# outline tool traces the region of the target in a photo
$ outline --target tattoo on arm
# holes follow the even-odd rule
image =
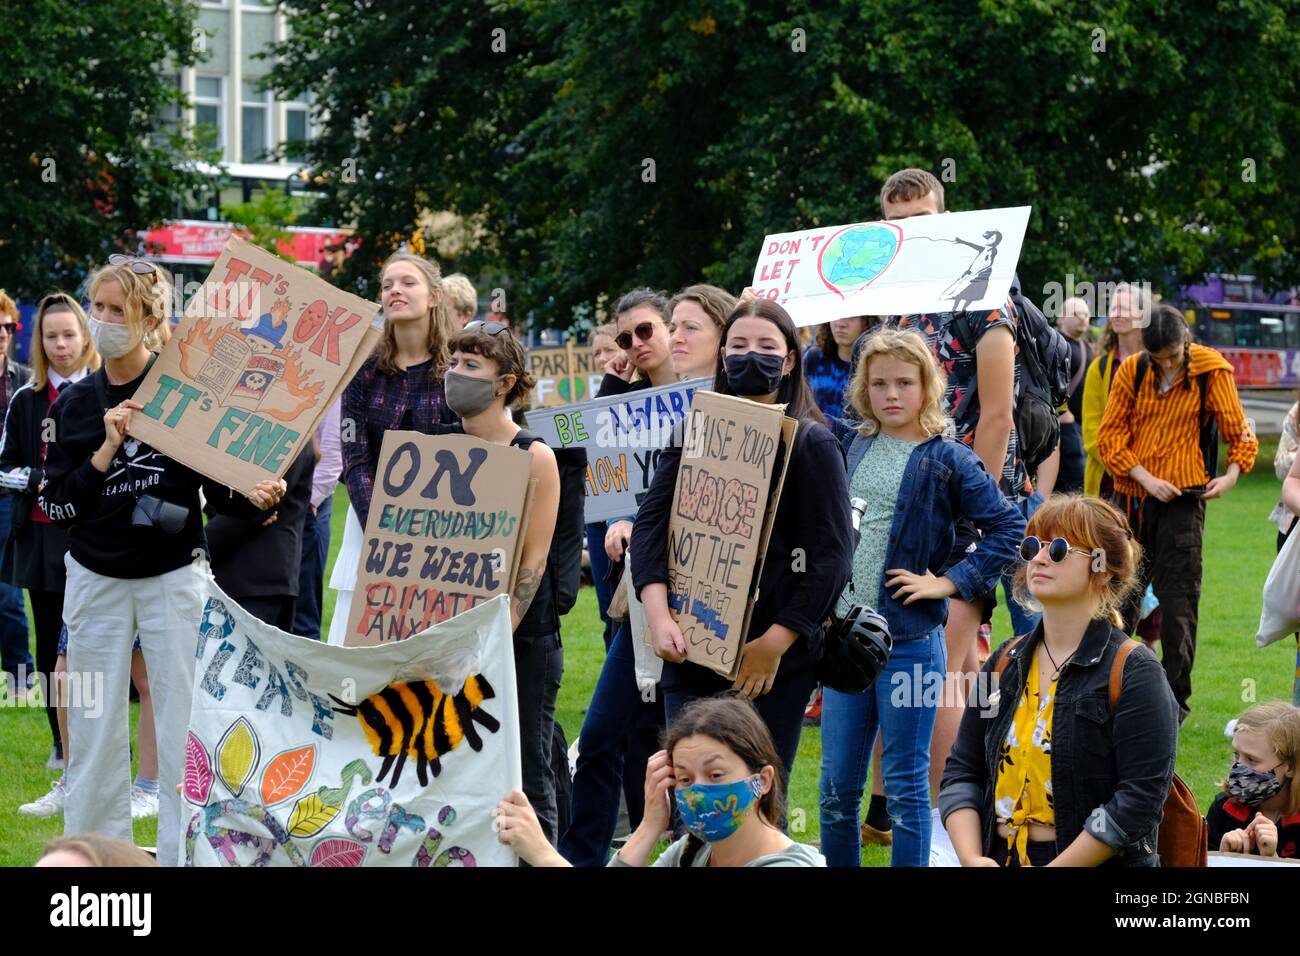
[[[541,584],[542,574],[528,568],[523,568],[519,572],[513,593],[518,617],[522,620],[526,613]]]

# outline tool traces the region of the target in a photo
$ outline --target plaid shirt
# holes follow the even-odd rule
[[[379,371],[375,357],[370,357],[343,391],[341,417],[343,477],[353,507],[363,528],[366,524],[384,433],[396,429],[412,430],[431,435],[444,433],[460,419],[446,405],[442,380],[429,378],[431,359],[390,376]]]

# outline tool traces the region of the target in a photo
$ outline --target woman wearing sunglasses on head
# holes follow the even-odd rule
[[[193,636],[207,591],[199,560],[207,554],[198,496],[201,486],[209,504],[219,512],[246,516],[274,507],[286,491],[283,480],[263,480],[246,499],[156,451],[129,434],[133,416],[145,406],[132,399],[166,339],[173,287],[166,275],[147,261],[117,257],[90,277],[90,334],[104,367],[66,388],[53,405],[54,429],[47,448],[40,506],[53,522],[69,528],[64,616],[68,631],[68,674],[103,675],[103,699],[69,701],[68,730],[77,750],[68,770],[64,828],[70,833],[94,832],[131,839],[130,754],[126,707],[134,638],[139,635],[155,706],[159,764],[158,860],[174,866],[179,858],[180,808],[176,787],[180,783],[193,682]]]
[[[1029,520],[1021,550],[1023,565],[1016,573],[1016,592],[1042,607],[1042,619],[1036,630],[997,649],[983,669],[946,765],[939,797],[942,819],[963,866],[1159,866],[1156,838],[1175,765],[1178,709],[1159,662],[1143,644],[1133,643],[1117,626],[1117,609],[1135,584],[1141,548],[1132,538],[1125,517],[1097,497],[1053,496]],[[1110,693],[1112,666],[1124,649],[1118,700],[1112,709]]]
[[[787,782],[798,747],[804,709],[816,683],[815,666],[820,646],[821,627],[852,570],[853,541],[845,461],[837,442],[828,429],[802,376],[801,351],[796,329],[788,313],[775,301],[743,299],[727,320],[715,365],[714,390],[764,404],[785,404],[785,414],[800,422],[789,456],[784,486],[773,524],[740,669],[734,683],[685,658],[686,644],[668,606],[668,527],[681,459],[681,447],[665,449],[633,528],[633,582],[644,606],[651,646],[665,662],[662,681],[668,721],[690,700],[714,694],[733,686],[755,701],[774,738],[783,766],[777,769]]]
[[[530,476],[537,481],[511,599],[511,608],[521,744],[523,789],[537,813],[549,842],[557,839],[556,783],[551,756],[555,706],[563,670],[559,614],[554,602],[554,571],[549,560],[553,540],[570,540],[555,529],[560,497],[560,479],[555,453],[545,443],[513,422],[505,412],[525,399],[536,383],[527,370],[525,354],[505,323],[473,321],[451,338],[451,362],[443,381],[448,405],[461,419],[463,432],[481,440],[526,450],[530,455]],[[571,542],[580,548],[576,527]]]
[[[457,420],[447,405],[442,378],[450,361],[448,342],[454,328],[438,265],[413,253],[399,252],[388,257],[380,272],[380,299],[384,316],[384,334],[374,354],[367,359],[343,391],[341,419],[343,469],[342,476],[350,501],[343,539],[329,585],[338,592],[327,640],[331,644],[343,644],[362,548],[362,534],[368,514],[385,431],[410,430],[430,435],[445,433]]]

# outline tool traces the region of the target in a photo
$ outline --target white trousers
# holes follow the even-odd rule
[[[73,758],[68,766],[64,832],[69,835],[91,832],[132,840],[129,707],[128,699],[133,639],[138,633],[147,667],[154,709],[159,762],[159,813],[157,827],[157,859],[162,866],[175,866],[180,862],[181,810],[176,788],[183,778],[185,738],[190,718],[197,630],[207,592],[205,574],[193,563],[161,576],[138,579],[112,578],[87,570],[68,554],[64,617],[68,630],[68,672],[79,676],[83,687],[103,688],[99,693],[72,695],[68,716]]]
[[[357,514],[349,504],[346,516],[342,543],[339,550],[329,584],[336,592],[336,601],[328,632],[326,644],[340,646],[344,644],[361,556],[364,535]]]

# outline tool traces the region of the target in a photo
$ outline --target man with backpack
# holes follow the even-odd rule
[[[1142,335],[1144,350],[1126,359],[1116,371],[1098,435],[1098,451],[1114,481],[1113,503],[1128,517],[1133,534],[1145,551],[1139,586],[1123,610],[1125,627],[1130,634],[1137,624],[1142,593],[1150,582],[1163,612],[1160,631],[1163,666],[1180,709],[1180,722],[1188,715],[1202,570],[1202,545],[1206,500],[1224,495],[1254,463],[1259,444],[1242,410],[1230,363],[1212,348],[1193,343],[1181,312],[1165,304],[1155,306]],[[1230,444],[1226,474],[1216,478],[1219,434]]]

